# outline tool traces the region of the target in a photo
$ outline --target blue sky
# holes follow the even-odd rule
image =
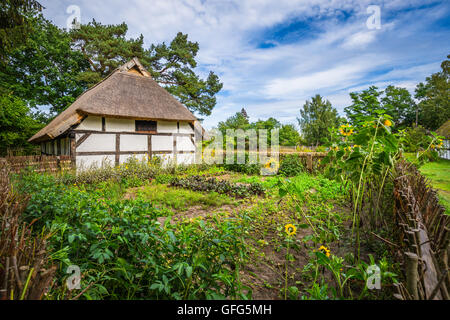
[[[450,1],[423,1],[395,0],[391,1],[281,0],[150,0],[107,1],[79,0],[63,1],[41,0],[45,8],[44,15],[58,25],[64,28],[69,15],[67,8],[71,5],[77,5],[80,9],[82,24],[94,19],[105,24],[128,23],[130,37],[144,36],[146,47],[153,43],[170,42],[178,31],[188,34],[191,41],[197,41],[200,46],[197,71],[204,76],[211,70],[218,74],[224,86],[212,115],[204,119],[204,127],[210,128],[245,107],[251,121],[272,116],[285,123],[297,123],[296,118],[302,105],[315,94],[322,94],[343,116],[343,108],[350,103],[349,92],[362,90],[372,85],[383,88],[390,84],[406,88],[413,93],[416,84],[440,69],[440,64],[450,52]],[[371,5],[380,6],[381,24],[380,29],[369,29],[365,23],[371,15],[366,9]]]

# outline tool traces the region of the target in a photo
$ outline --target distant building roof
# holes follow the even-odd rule
[[[447,120],[441,127],[436,130],[436,134],[437,133],[442,136],[445,136],[446,138],[450,138],[450,120]]]

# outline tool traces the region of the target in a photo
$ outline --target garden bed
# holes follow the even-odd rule
[[[74,177],[67,174],[56,176],[29,172],[15,178],[16,190],[32,196],[22,218],[27,222],[34,222],[34,230],[48,230],[53,234],[49,242],[49,249],[52,254],[51,265],[59,267],[47,299],[66,299],[74,296],[75,292],[67,292],[65,282],[68,276],[65,271],[69,265],[79,265],[82,275],[80,299],[249,299],[330,299],[355,298],[356,293],[362,298],[376,298],[387,296],[386,292],[367,292],[364,281],[367,275],[362,264],[354,259],[354,248],[349,228],[351,224],[351,211],[343,185],[319,175],[300,173],[293,177],[271,176],[264,177],[224,171],[216,167],[189,169],[175,172],[170,169],[141,167],[137,164],[130,164],[110,172],[104,170]],[[362,245],[362,260],[370,262],[370,253],[378,260],[386,261],[386,251],[376,252]],[[350,276],[349,286],[339,286],[335,280]],[[392,267],[386,262],[385,272]]]

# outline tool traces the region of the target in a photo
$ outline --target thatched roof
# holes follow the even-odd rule
[[[79,123],[86,115],[147,120],[160,120],[193,121],[197,120],[195,116],[182,104],[163,88],[158,85],[151,77],[149,73],[140,63],[136,57],[122,66],[116,69],[113,73],[78,97],[76,101],[39,132],[29,139],[30,142],[38,142],[53,139],[67,131],[71,127]]]
[[[447,120],[441,127],[436,130],[436,133],[447,138],[450,138],[450,120]]]

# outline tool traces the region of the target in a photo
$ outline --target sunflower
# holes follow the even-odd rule
[[[349,136],[353,133],[353,129],[350,125],[346,124],[343,125],[342,124],[338,130],[339,131],[341,135],[345,136]]]
[[[384,121],[384,125],[388,127],[392,126],[392,122],[388,119],[387,119],[385,120]]]
[[[323,252],[328,258],[330,255],[330,250],[326,247],[322,245],[323,246],[318,247],[320,248],[317,250]]]
[[[285,231],[288,236],[290,236],[295,235],[297,228],[292,224],[287,224],[285,227]]]
[[[264,167],[267,169],[271,169],[272,168],[272,165],[274,165],[273,167],[276,168],[278,168],[278,163],[275,159],[271,158],[265,163]]]

